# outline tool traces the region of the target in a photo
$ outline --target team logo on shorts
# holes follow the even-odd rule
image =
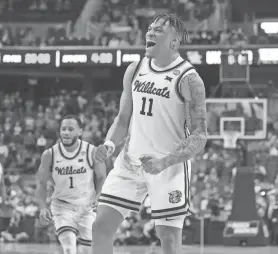
[[[173,71],[174,76],[175,75],[179,75],[180,73],[180,71],[176,69],[176,70]]]
[[[176,190],[169,193],[169,202],[172,203],[179,203],[181,201],[182,193],[181,191]]]

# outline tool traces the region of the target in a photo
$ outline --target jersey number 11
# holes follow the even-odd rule
[[[140,112],[141,115],[146,115],[146,111],[145,113],[146,107],[147,102],[146,104],[147,99],[145,98],[147,97],[143,97],[142,100],[143,101],[142,104],[142,108]],[[148,109],[147,116],[153,116],[152,112],[153,104],[153,100],[152,98],[148,100],[149,101],[148,106],[149,104]]]

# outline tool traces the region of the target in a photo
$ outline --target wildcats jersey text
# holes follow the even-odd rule
[[[144,58],[139,64],[132,82],[133,112],[129,134],[130,134],[127,140],[125,150],[125,157],[134,165],[140,165],[139,158],[145,154],[152,155],[158,158],[165,156],[174,151],[181,139],[185,138],[185,124],[189,119],[188,109],[186,109],[186,105],[183,100],[180,91],[180,82],[183,76],[190,72],[195,72],[194,67],[187,61],[179,57],[169,69],[159,71],[152,68],[152,59]]]
[[[70,157],[66,156],[63,150],[62,143],[55,144],[51,149],[52,157],[52,178],[54,186],[54,191],[51,198],[54,199],[58,199],[69,203],[78,205],[87,206],[93,205],[95,201],[95,192],[94,177],[93,162],[91,156],[94,146],[84,141],[79,140],[79,147],[76,152]]]

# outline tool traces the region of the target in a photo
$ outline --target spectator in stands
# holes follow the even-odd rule
[[[271,244],[273,244],[277,245],[278,243],[278,203],[277,203],[275,195],[271,194],[272,195],[268,195],[268,200],[267,217],[267,223],[270,234],[270,240]]]
[[[1,232],[1,236],[5,242],[26,242],[29,238],[28,234],[24,231],[24,216],[19,212],[15,210],[13,210],[13,213],[10,222],[9,226],[5,231]]]
[[[229,29],[228,29],[226,30],[225,30],[221,32],[220,33],[220,38],[219,43],[223,45],[228,45],[232,44],[230,42],[230,33],[231,33]]]
[[[40,135],[37,140],[37,145],[39,153],[41,153],[45,150],[47,145],[47,141],[43,134],[40,134]]]
[[[5,164],[5,160],[6,161],[9,154],[9,150],[6,144],[4,144],[4,135],[2,132],[0,135],[0,160],[2,164]]]
[[[6,189],[4,176],[4,172],[3,167],[0,159],[0,208],[2,204],[4,204],[7,198]]]
[[[151,245],[158,245],[160,242],[159,238],[157,236],[155,229],[155,225],[153,220],[149,220],[144,226],[143,231],[144,236],[146,239],[146,244]]]

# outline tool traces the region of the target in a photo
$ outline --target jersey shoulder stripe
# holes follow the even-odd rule
[[[138,63],[133,74],[131,82],[132,84],[137,75],[139,71],[141,66],[144,59],[143,57]]]
[[[86,155],[86,159],[88,164],[91,169],[93,169],[93,163],[92,154],[94,148],[96,148],[92,145],[88,143],[87,142]]]
[[[51,154],[51,159],[50,168],[50,172],[54,171],[53,170],[54,162],[54,150],[52,146],[49,150]]]

